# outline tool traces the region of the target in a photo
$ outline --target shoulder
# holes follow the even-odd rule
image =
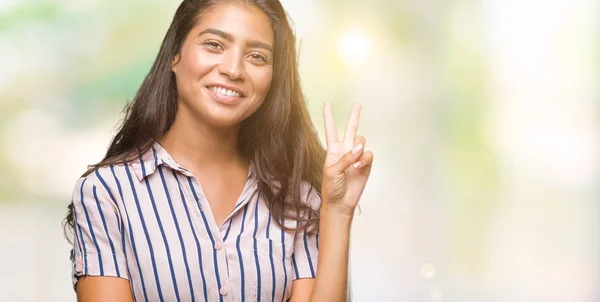
[[[112,165],[110,166],[104,166],[92,168],[87,171],[78,179],[76,183],[76,187],[95,185],[96,186],[100,185],[104,182],[106,182],[106,178],[113,174],[120,168]]]
[[[73,191],[73,199],[82,199],[86,196],[99,197],[106,197],[114,199],[111,195],[120,178],[124,172],[125,168],[123,164],[118,165],[113,165],[97,167],[89,170],[80,177],[76,182]]]

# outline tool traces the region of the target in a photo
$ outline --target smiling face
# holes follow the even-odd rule
[[[172,61],[172,70],[175,74],[179,101],[178,113],[191,117],[208,126],[217,128],[237,125],[257,110],[263,102],[271,84],[273,71],[273,60],[274,34],[268,17],[257,7],[238,4],[226,3],[214,5],[200,15],[198,21],[187,36],[179,54]]]

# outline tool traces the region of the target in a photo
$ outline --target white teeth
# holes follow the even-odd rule
[[[233,97],[232,96],[236,97],[240,97],[241,95],[240,93],[232,90],[227,89],[220,87],[213,86],[209,88],[211,89],[211,90],[225,96]]]
[[[228,92],[227,92],[229,96],[233,96],[238,97],[241,95],[237,92],[232,90],[228,90]]]

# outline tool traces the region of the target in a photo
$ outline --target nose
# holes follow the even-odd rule
[[[217,69],[219,73],[228,76],[232,80],[244,80],[245,76],[244,60],[241,55],[234,51],[232,51],[226,54],[225,54],[223,62],[219,65]]]

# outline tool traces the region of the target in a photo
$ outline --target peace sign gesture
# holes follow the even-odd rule
[[[331,104],[327,102],[324,108],[324,117],[327,146],[327,153],[324,167],[322,185],[322,192],[323,206],[333,209],[334,208],[344,214],[353,215],[355,209],[361,196],[370,173],[373,160],[373,152],[363,150],[366,143],[365,137],[356,135],[361,108],[358,104],[353,107],[345,131],[343,140],[338,139],[338,132],[336,128],[332,111]]]

